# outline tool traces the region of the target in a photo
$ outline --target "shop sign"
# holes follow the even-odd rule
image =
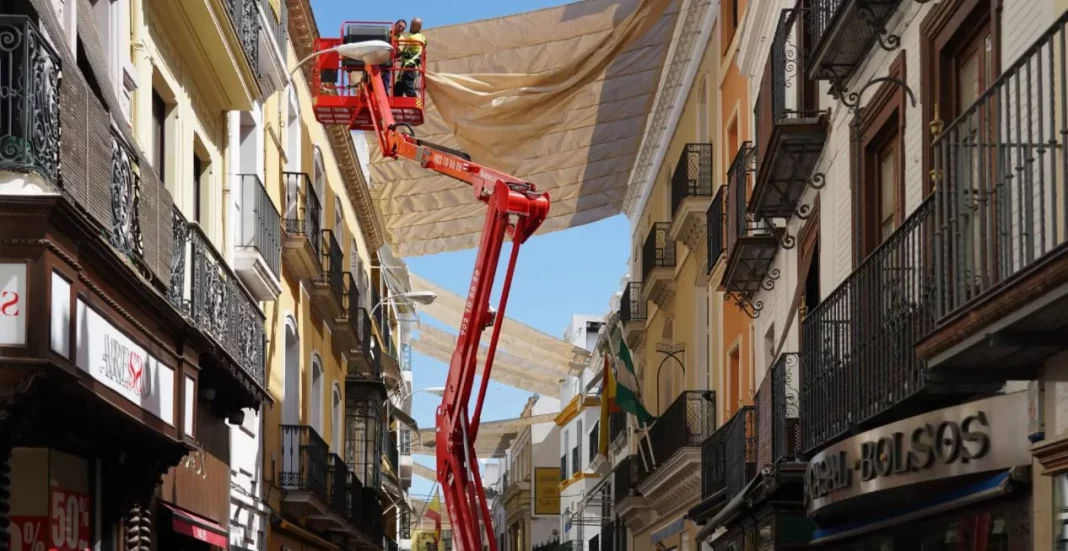
[[[44,528],[48,520],[46,516],[18,516],[12,515],[9,519],[10,523],[9,528],[11,551],[45,551],[46,544],[45,540],[47,536]]]
[[[23,263],[11,263],[9,264],[0,264],[0,345],[22,346],[26,344],[26,321],[27,311],[25,303],[27,276],[27,265]]]
[[[50,542],[49,551],[89,551],[91,511],[89,496],[77,492],[73,492],[54,486],[51,488],[50,503]]]
[[[535,467],[534,472],[534,515],[560,515],[560,467]]]
[[[97,380],[135,404],[172,426],[174,422],[174,371],[154,358],[79,298],[77,305],[77,366]]]
[[[842,500],[865,494],[921,482],[1030,464],[1029,443],[1027,439],[1027,392],[1016,392],[935,411],[868,431],[823,450],[808,463],[805,479],[805,494],[809,513]]]

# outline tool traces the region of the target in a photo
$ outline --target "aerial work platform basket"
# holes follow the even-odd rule
[[[403,123],[413,127],[423,124],[424,118],[426,47],[420,43],[392,36],[392,23],[351,21],[342,24],[340,38],[318,38],[314,45],[316,52],[325,51],[315,59],[312,87],[314,114],[321,124],[344,125],[353,130],[376,131],[371,113],[373,108],[368,76],[373,69],[360,60],[345,58],[335,51],[326,51],[344,44],[375,40],[379,40],[394,45],[388,63],[377,66],[387,87],[389,106],[396,123]],[[417,65],[409,68],[402,67],[402,50],[419,45],[423,48]],[[400,79],[414,77],[414,97],[394,95]]]

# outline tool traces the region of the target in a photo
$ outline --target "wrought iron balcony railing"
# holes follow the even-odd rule
[[[363,516],[362,503],[364,490],[363,485],[355,473],[350,470],[348,472],[349,489],[348,494],[348,501],[349,521],[352,526],[359,527],[363,522]]]
[[[933,326],[932,294],[937,276],[932,266],[930,245],[934,237],[933,201],[928,198],[819,305],[810,311],[801,324],[800,422],[803,428],[801,452],[808,454],[855,430],[926,388],[925,365],[915,355],[913,347]]]
[[[706,213],[707,233],[706,243],[707,247],[707,261],[706,272],[711,273],[725,250],[725,209],[724,198],[727,186],[719,186]]]
[[[933,140],[933,161],[937,182],[934,193],[934,263],[936,316],[940,324],[1028,278],[1064,252],[1068,236],[1068,176],[1064,171],[1068,129],[1064,106],[1068,103],[1068,63],[1061,45],[1068,39],[1068,13],[1061,15],[1011,66],[1007,67],[995,81]],[[1021,308],[1033,299],[1012,298]]]
[[[639,456],[633,454],[626,457],[617,464],[613,472],[614,500],[616,506],[624,499],[632,495],[638,495],[635,486],[645,478],[645,469],[642,460]]]
[[[755,442],[756,428],[752,406],[745,406],[740,409],[721,427],[701,444],[702,456],[702,499],[707,499],[722,491],[729,499],[741,491],[755,474],[756,455],[756,446]]]
[[[657,466],[662,465],[684,447],[697,447],[716,430],[714,393],[710,391],[685,391],[662,413],[649,430],[649,438]]]
[[[329,453],[327,444],[315,430],[308,426],[300,425],[281,425],[281,461],[280,482],[283,490],[292,491],[310,491],[324,502],[328,502],[328,474],[329,470],[328,457]]]
[[[254,174],[241,174],[242,201],[241,234],[239,246],[254,248],[264,260],[271,271],[276,277],[280,277],[281,249],[281,219],[280,214],[259,177]]]
[[[0,36],[4,37],[0,51],[0,66],[5,67],[0,73],[0,136],[0,171],[36,173],[53,185],[60,186],[60,88],[61,58],[54,48],[39,32],[36,25],[28,16],[0,14]]]
[[[319,281],[328,284],[338,304],[342,304],[344,295],[343,260],[343,254],[340,246],[332,230],[322,230],[323,239],[322,260],[323,270],[319,276]]]
[[[374,489],[364,486],[363,493],[361,502],[363,514],[361,517],[359,525],[365,535],[373,541],[380,541],[384,536],[384,525],[383,510],[378,493]]]
[[[713,180],[713,154],[712,143],[689,143],[684,146],[672,175],[671,186],[671,210],[673,219],[678,213],[678,209],[686,198],[704,197],[711,197],[714,191]]]
[[[195,327],[218,344],[253,382],[265,388],[265,349],[266,341],[263,315],[256,302],[244,287],[205,234],[199,224],[188,222],[176,207],[172,216],[174,236],[170,297],[173,304],[189,318]]]
[[[635,282],[633,281],[628,283],[623,292],[620,304],[620,316],[621,322],[626,323],[634,321],[645,321],[647,314],[647,306],[642,294],[642,281]]]
[[[755,132],[756,148],[760,158],[748,209],[757,220],[789,219],[796,214],[803,218],[808,216],[811,206],[799,204],[808,186],[817,189],[823,185],[823,175],[813,173],[828,135],[826,114],[818,110],[815,82],[804,78],[800,69],[809,53],[801,31],[802,20],[811,12],[805,9],[787,9],[781,11],[754,109],[756,125]]]
[[[346,519],[350,518],[350,503],[349,499],[350,491],[350,477],[351,473],[344,461],[341,457],[335,454],[329,454],[329,501],[330,509],[336,514]]]
[[[649,281],[652,273],[656,268],[674,268],[676,260],[676,244],[669,236],[670,222],[656,222],[650,229],[642,249],[642,272],[644,281]]]
[[[285,230],[288,235],[304,235],[311,243],[313,250],[321,252],[322,232],[321,227],[322,209],[320,201],[312,185],[308,174],[301,172],[284,172],[287,194],[287,201],[285,217]]]
[[[278,5],[278,13],[274,13],[275,9],[272,5],[272,0],[260,0],[260,8],[266,17],[268,24],[270,33],[282,51],[284,57],[287,49],[286,45],[288,18],[288,0],[274,0]]]
[[[806,0],[811,7],[810,35],[813,46],[813,56],[808,60],[807,68],[810,78],[840,82],[849,78],[877,41],[886,49],[896,48],[900,41],[899,37],[890,34],[885,26],[902,0]]]
[[[765,376],[754,398],[754,405],[758,438],[757,467],[761,469],[784,462],[793,462],[797,457],[797,448],[800,436],[798,387],[799,379],[799,358],[797,353],[782,353]]]
[[[259,35],[261,31],[261,22],[258,11],[257,0],[224,0],[227,11],[246,57],[247,61],[255,74],[259,75]]]
[[[137,157],[133,150],[119,134],[112,130],[112,156],[111,201],[112,222],[108,242],[128,259],[139,266],[143,266],[144,244],[140,220],[141,181]],[[0,159],[4,152],[0,149]]]
[[[351,272],[343,272],[343,290],[345,310],[345,318],[358,336],[359,334],[360,311],[362,313],[360,292],[357,284]]]

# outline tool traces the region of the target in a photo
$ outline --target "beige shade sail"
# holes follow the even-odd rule
[[[585,365],[589,352],[564,340],[553,337],[510,318],[504,318],[498,348],[514,356],[523,358],[549,372],[558,373],[557,379],[563,379],[571,369]],[[437,295],[436,300],[428,305],[417,305],[420,315],[427,315],[455,329],[459,328],[466,305],[465,299],[413,273],[411,277],[413,289],[431,291]],[[483,343],[488,343],[493,328],[488,328],[483,334]]]
[[[599,220],[620,213],[628,193],[629,178],[658,86],[678,13],[677,0],[587,0],[577,3],[499,18],[427,30],[427,95],[424,125],[416,129],[418,138],[469,152],[475,161],[532,182],[551,194],[552,207],[541,232],[555,231]],[[476,247],[484,220],[485,205],[476,200],[469,185],[424,170],[418,163],[385,158],[378,149],[376,139],[368,134],[371,185],[383,216],[388,238],[402,256],[415,256]]]
[[[480,458],[497,458],[504,457],[506,452],[520,432],[529,425],[550,422],[554,422],[557,412],[526,417],[495,421],[487,421],[480,424],[475,444],[476,455]],[[418,431],[416,440],[412,442],[412,454],[434,455],[436,444],[435,438],[436,428],[429,428]]]
[[[556,395],[559,391],[562,375],[547,372],[530,362],[502,351],[498,351],[491,374],[491,380],[519,389],[543,395]],[[413,350],[449,365],[455,347],[456,337],[445,331],[425,325],[420,330],[418,337],[412,341]],[[486,355],[486,348],[482,347],[479,354],[477,374],[481,376],[484,370]]]

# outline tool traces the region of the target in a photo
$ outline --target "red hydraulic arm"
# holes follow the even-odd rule
[[[380,66],[365,66],[363,80],[347,87],[351,92],[335,93],[329,100],[339,100],[341,95],[349,93],[350,128],[374,129],[384,156],[414,160],[424,168],[470,184],[477,199],[485,203],[488,209],[456,346],[452,356],[442,401],[436,412],[437,477],[442,489],[457,542],[463,551],[481,551],[483,532],[487,535],[489,550],[497,551],[488,504],[482,486],[475,447],[481,414],[520,247],[539,227],[547,217],[550,201],[547,193],[537,191],[533,184],[473,162],[464,154],[414,138],[409,124],[395,120],[399,98],[387,96]],[[512,245],[497,311],[490,308],[492,289],[506,236],[511,238]],[[477,359],[483,330],[493,326],[484,369],[472,411],[468,409],[474,389]],[[334,39],[319,39],[316,49],[326,49],[341,42]],[[422,118],[420,96],[418,118]],[[407,127],[408,134],[399,130]]]

